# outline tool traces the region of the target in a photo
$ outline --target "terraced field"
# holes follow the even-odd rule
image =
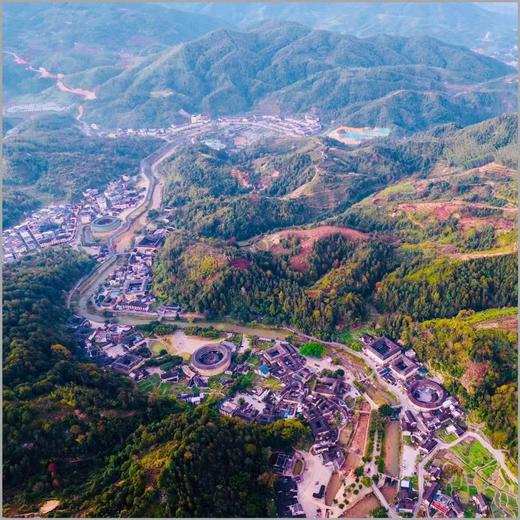
[[[476,440],[462,442],[454,447],[441,458],[438,462],[442,464],[449,464],[445,468],[445,473],[448,466],[448,477],[443,479],[443,485],[448,494],[455,492],[459,494],[463,503],[469,504],[468,514],[472,511],[470,499],[479,492],[483,494],[490,500],[493,517],[516,517],[518,513],[518,504],[517,500],[518,486],[505,474],[489,451]]]

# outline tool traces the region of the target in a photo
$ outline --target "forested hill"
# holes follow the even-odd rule
[[[4,34],[4,50],[14,52],[37,69],[41,66],[52,72],[71,74],[87,71],[94,77],[107,78],[120,72],[127,62],[179,43],[190,40],[223,26],[227,26],[227,22],[200,14],[194,14],[164,7],[157,4],[118,3],[114,4],[99,4],[95,5],[72,3],[58,5],[50,3],[28,4],[3,4]],[[35,74],[16,64],[11,55],[6,53],[3,60],[4,72],[3,76],[4,102],[13,97],[22,94],[39,92],[49,84],[49,80],[38,79]]]
[[[19,222],[28,213],[38,208],[42,203],[66,199],[76,201],[81,198],[84,191],[89,188],[104,189],[109,182],[117,179],[124,175],[133,176],[139,173],[139,161],[159,147],[161,141],[154,138],[125,138],[114,140],[109,140],[93,136],[86,136],[77,126],[77,122],[71,114],[43,114],[23,121],[19,124],[14,135],[6,137],[3,150],[6,169],[3,181],[3,221],[4,227],[9,227]]]
[[[181,149],[164,167],[165,177],[165,205],[170,208],[175,227],[194,231],[206,237],[243,240],[277,228],[319,222],[336,215],[340,223],[356,227],[363,231],[384,230],[392,225],[392,220],[387,218],[380,226],[365,212],[347,209],[368,196],[386,188],[396,182],[410,178],[426,178],[437,167],[470,169],[495,161],[510,167],[516,162],[517,116],[505,115],[462,129],[452,125],[446,125],[407,139],[385,139],[354,148],[342,145],[330,139],[310,138],[273,140],[269,143],[259,143],[234,154],[224,151],[217,152],[203,145]],[[491,200],[481,194],[482,203]],[[453,197],[464,196],[454,192]]]
[[[179,109],[194,112],[207,111],[214,115],[244,112],[255,108],[261,100],[276,102],[287,112],[304,112],[314,107],[325,118],[361,125],[375,123],[358,114],[363,105],[397,92],[437,93],[430,103],[423,105],[400,104],[398,111],[419,111],[419,115],[432,121],[447,99],[457,107],[451,117],[447,112],[433,124],[453,121],[465,124],[479,120],[481,108],[469,110],[469,101],[465,93],[453,98],[446,85],[473,84],[513,73],[512,69],[502,63],[457,46],[452,46],[431,38],[376,37],[365,39],[323,31],[313,31],[299,24],[266,22],[252,32],[240,32],[220,29],[197,40],[180,45],[119,74],[99,87],[99,101],[94,104],[91,118],[106,117],[100,108],[110,103],[115,120],[124,125],[141,124],[140,118],[151,117],[154,123],[162,124]],[[495,115],[504,110],[504,91],[487,92]],[[393,114],[386,118],[379,113],[379,126],[403,126],[408,129],[415,129],[416,125],[409,121],[403,125]],[[171,93],[166,97],[151,97],[150,92],[166,90]]]
[[[246,28],[265,19],[275,19],[295,21],[317,29],[323,29],[352,34],[359,37],[365,37],[380,34],[403,35],[429,35],[451,43],[463,45],[472,48],[479,47],[486,53],[495,53],[501,49],[512,49],[516,41],[514,36],[517,30],[516,7],[512,2],[506,11],[493,10],[486,5],[473,3],[367,3],[306,3],[302,6],[292,2],[278,2],[263,4],[258,2],[238,3],[203,2],[174,4],[175,8],[206,15],[214,16],[231,22],[240,27]],[[489,38],[484,38],[485,33],[491,33]]]
[[[506,111],[514,111],[516,104],[515,82],[501,80],[491,86],[488,81],[510,75],[515,71],[503,63],[456,45],[451,45],[426,36],[406,37],[377,36],[361,39],[352,36],[308,28],[296,23],[267,21],[246,33],[222,28],[198,38],[136,60],[123,71],[101,78],[94,86],[86,73],[67,78],[71,84],[86,84],[95,89],[96,99],[88,102],[86,120],[111,127],[168,126],[181,109],[189,113],[208,112],[214,116],[247,112],[262,107],[280,108],[284,113],[305,113],[313,108],[327,123],[332,120],[357,126],[383,126],[412,131],[450,122],[466,125]],[[68,97],[52,88],[45,92],[45,97],[65,101]]]

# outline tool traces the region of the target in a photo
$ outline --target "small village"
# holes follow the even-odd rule
[[[83,197],[80,202],[72,204],[51,205],[32,213],[30,217],[20,224],[8,229],[3,230],[3,245],[4,249],[3,262],[8,263],[21,258],[27,254],[41,249],[68,244],[77,245],[85,241],[82,235],[86,230],[90,235],[97,231],[101,233],[105,232],[103,219],[112,223],[117,222],[123,213],[136,207],[144,196],[143,189],[136,187],[134,182],[128,176],[122,176],[119,180],[111,182],[103,192],[97,189],[88,189],[83,193]],[[96,222],[100,222],[100,227],[95,226]]]
[[[115,230],[124,218],[128,211],[138,206],[145,196],[145,187],[140,187],[135,177],[122,176],[121,178],[108,184],[105,190],[91,188],[86,190],[80,202],[48,206],[33,213],[23,222],[9,229],[3,229],[4,263],[12,262],[36,250],[65,244],[82,245],[95,245],[95,239]],[[272,115],[251,115],[240,117],[225,117],[212,120],[208,115],[183,113],[179,117],[179,121],[164,129],[118,129],[114,131],[101,131],[95,123],[89,127],[101,137],[116,138],[126,136],[155,137],[168,141],[186,140],[192,142],[205,136],[201,142],[218,151],[227,147],[227,141],[236,151],[254,142],[267,132],[292,136],[304,136],[316,134],[321,130],[320,119],[308,113],[304,118],[285,117]],[[170,225],[171,217],[166,209],[161,216],[163,224]],[[98,260],[103,260],[107,253],[101,249],[94,254]]]
[[[162,245],[165,239],[164,230],[160,229],[142,238],[135,248],[133,248],[125,258],[123,264],[118,266],[104,281],[103,285],[99,287],[97,294],[93,295],[91,301],[98,309],[114,312],[120,311],[150,314],[154,314],[151,308],[155,306],[156,300],[151,292],[152,276],[152,264],[157,251]],[[160,306],[161,317],[177,317],[178,311],[178,306]]]
[[[259,114],[231,117],[222,117],[212,120],[208,114],[189,114],[185,112],[179,115],[178,121],[165,128],[145,128],[139,129],[129,128],[125,129],[119,128],[113,131],[98,132],[100,136],[115,138],[126,136],[155,137],[167,140],[184,134],[193,136],[210,131],[225,133],[229,129],[236,127],[242,127],[280,133],[288,135],[306,136],[318,133],[322,128],[319,118],[308,113],[304,118],[298,118],[286,116]],[[247,143],[247,138],[243,138],[236,143],[240,146],[241,142]],[[97,125],[93,124],[93,130],[98,130]]]
[[[362,355],[373,369],[372,375],[363,381],[352,374],[332,356],[317,358],[302,355],[298,346],[292,342],[223,332],[205,340],[205,329],[183,330],[161,321],[150,322],[157,328],[137,327],[109,322],[94,324],[79,316],[73,316],[68,324],[83,346],[85,355],[98,364],[128,376],[144,388],[173,393],[181,400],[193,405],[200,404],[210,396],[218,399],[220,413],[246,421],[267,424],[279,419],[297,418],[309,427],[309,439],[291,452],[275,452],[272,458],[273,470],[280,475],[276,488],[278,515],[284,517],[338,517],[346,506],[337,498],[343,494],[354,511],[364,502],[383,504],[392,516],[423,516],[443,518],[463,518],[468,507],[456,492],[448,493],[443,481],[443,459],[436,460],[448,446],[467,442],[468,430],[463,409],[435,378],[428,378],[426,369],[412,350],[403,351],[399,344],[386,337],[361,336]],[[368,379],[383,380],[399,397],[400,405],[392,406],[387,424],[398,424],[404,445],[400,448],[401,465],[396,474],[377,463],[377,452],[369,424],[380,409],[364,391]],[[124,306],[135,285],[136,300],[146,296],[139,291],[150,283],[149,265],[160,242],[159,235],[145,236],[132,252],[127,267],[114,273],[112,280],[116,293],[110,292],[110,280],[100,294],[112,302],[113,310],[144,312],[142,308]],[[172,338],[201,335],[187,351],[178,352],[158,343],[160,332]],[[490,497],[478,492],[471,497],[471,508],[480,516],[490,515]],[[176,304],[160,308],[167,317],[175,318],[182,309]],[[350,442],[346,443],[343,432],[350,431]]]
[[[70,243],[77,237],[78,225],[78,213],[79,209],[77,205],[57,205],[42,209],[32,214],[30,219],[12,228],[3,230],[2,238],[4,251],[3,258],[3,263],[9,263],[39,249]]]

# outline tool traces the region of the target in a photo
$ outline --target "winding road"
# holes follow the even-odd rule
[[[142,219],[148,212],[155,201],[159,202],[162,195],[158,179],[158,174],[157,170],[160,164],[172,155],[184,139],[180,137],[172,141],[167,142],[151,154],[142,160],[140,164],[140,172],[144,179],[147,185],[145,197],[143,201],[127,216],[123,224],[108,240],[109,254],[103,263],[96,266],[93,271],[79,280],[68,294],[66,302],[69,309],[72,304],[75,293],[81,294],[87,289],[99,281],[102,276],[108,271],[107,266],[109,266],[114,262],[114,258],[128,254],[126,249],[118,251],[119,242],[128,234],[134,235],[138,228],[146,226],[146,219]]]

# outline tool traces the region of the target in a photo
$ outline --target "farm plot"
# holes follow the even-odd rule
[[[517,492],[518,488],[516,484],[507,478],[497,462],[488,451],[477,440],[462,442],[443,455],[438,462],[444,466],[443,486],[448,494],[458,493],[462,502],[471,505],[471,497],[480,492],[489,498],[493,517],[516,517],[518,512]]]

